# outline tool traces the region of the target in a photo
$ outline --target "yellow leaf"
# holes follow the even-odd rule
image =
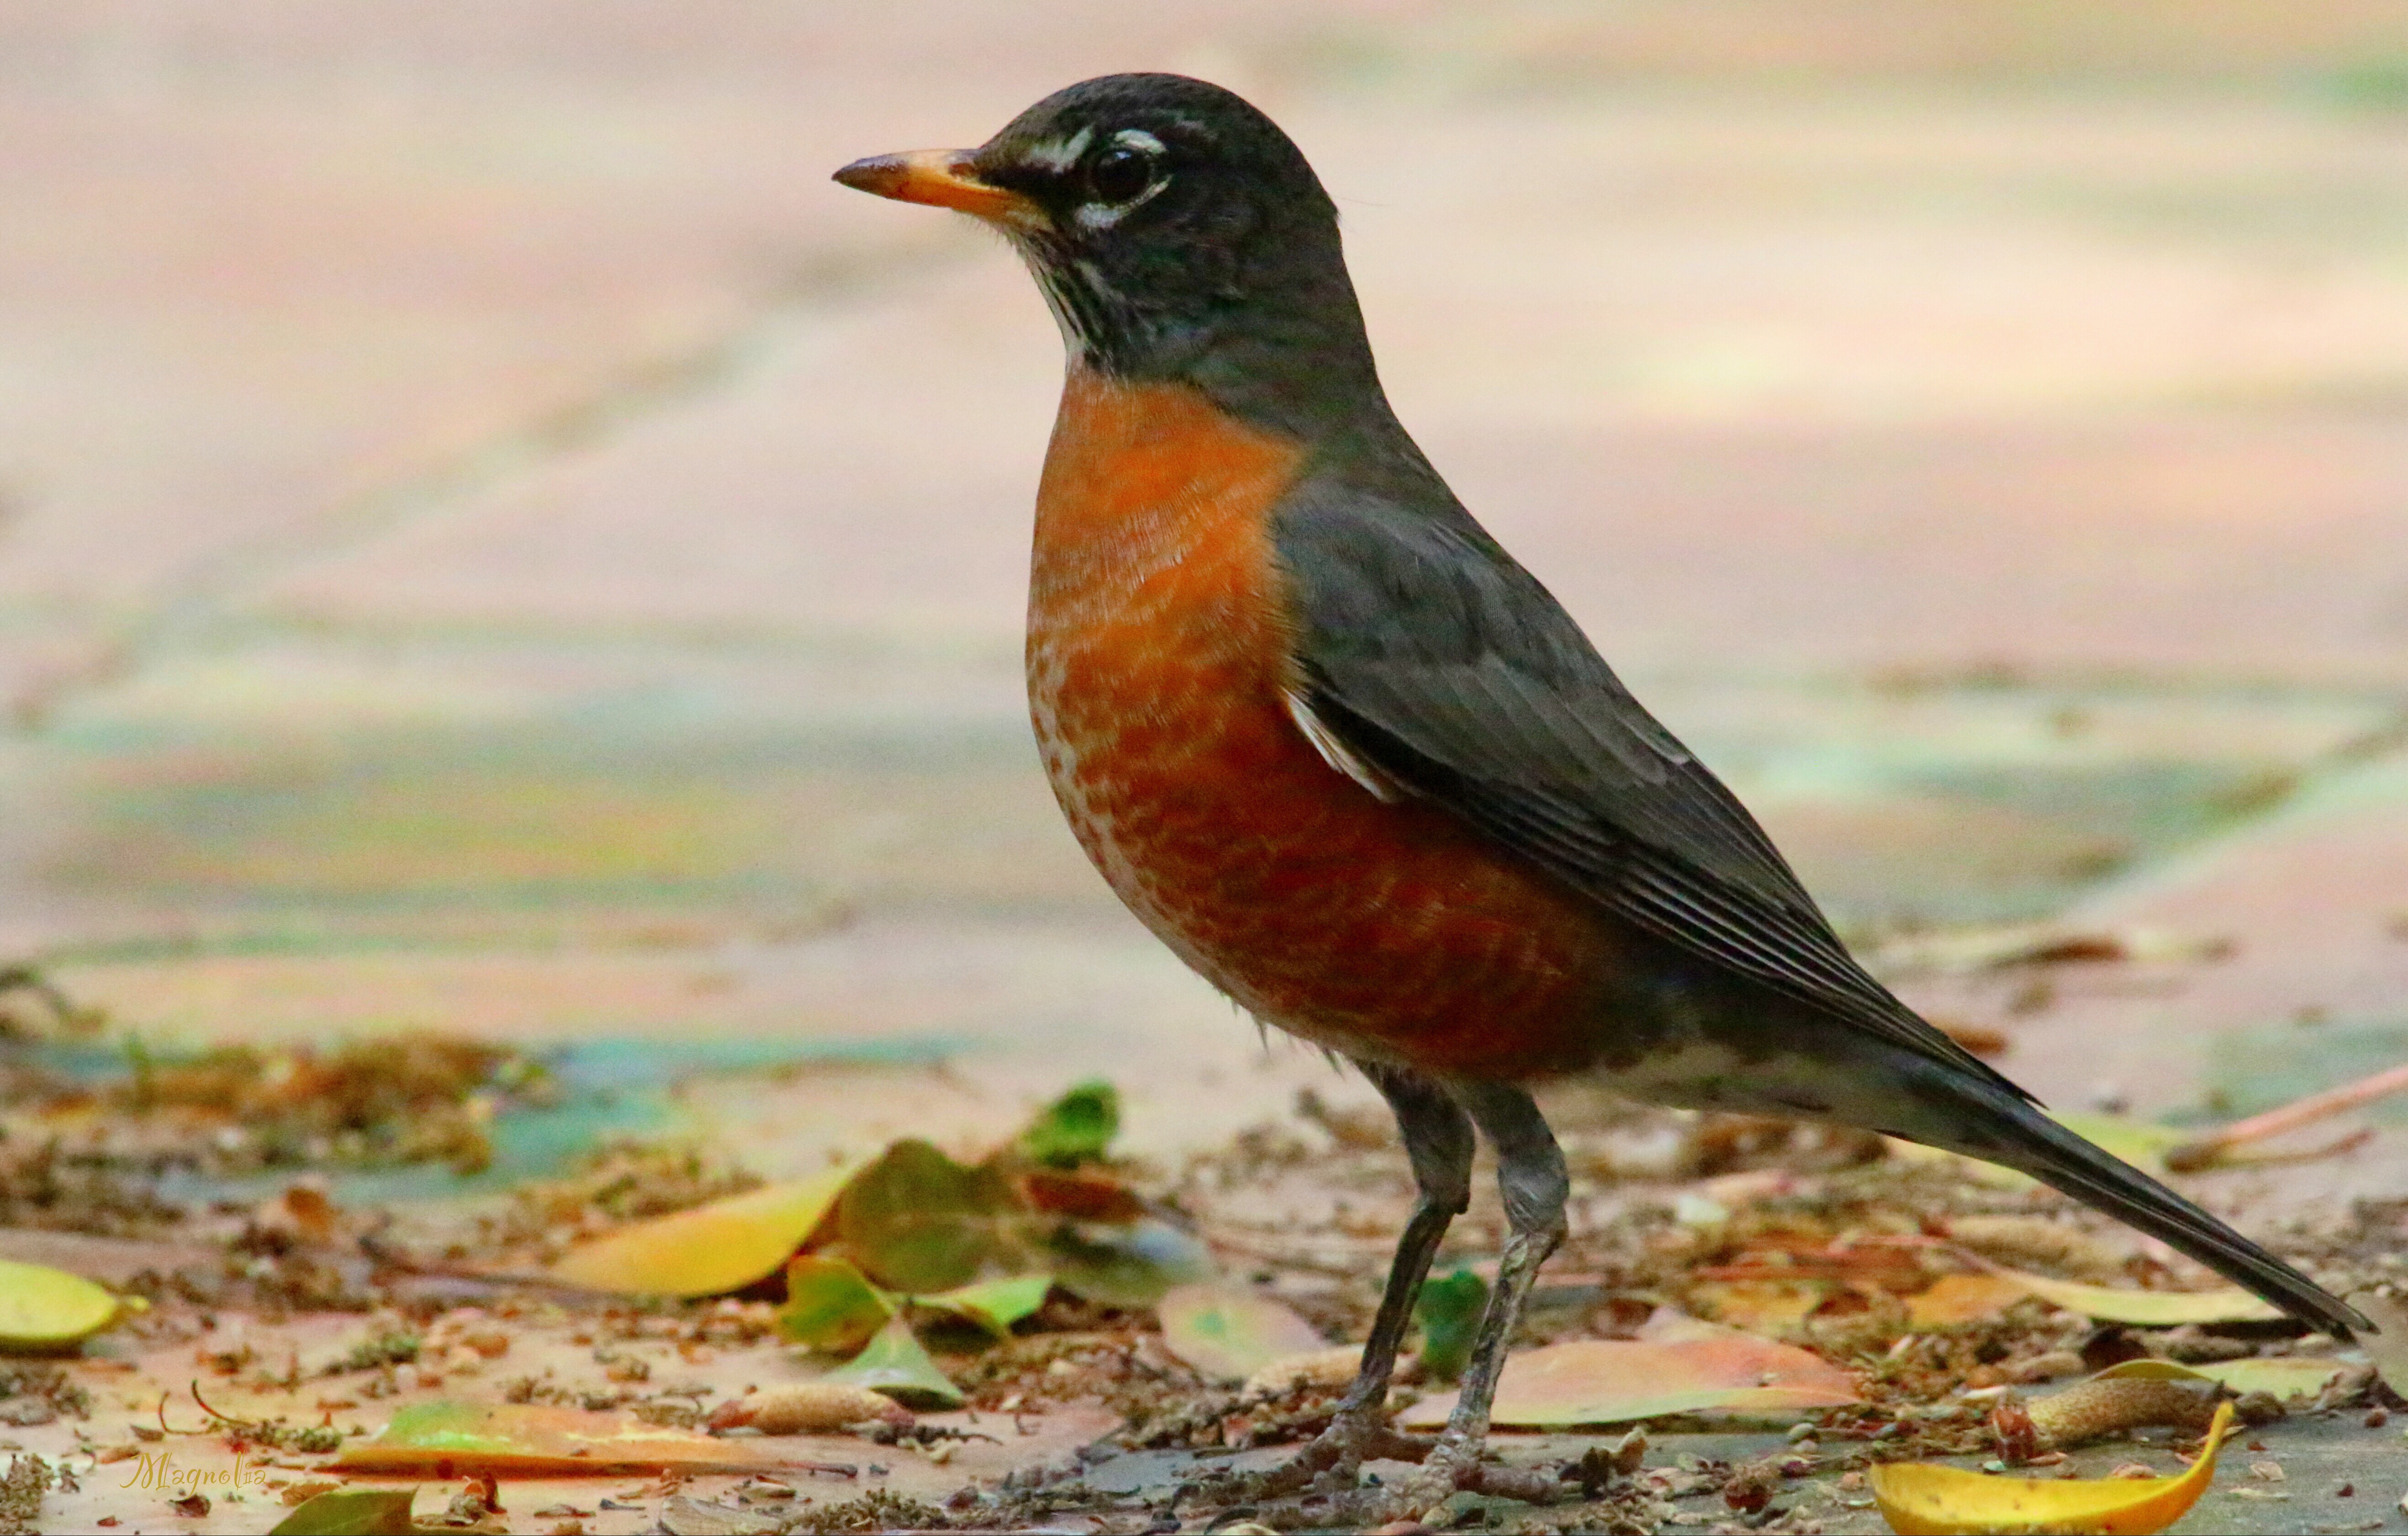
[[[2029,1294],[2020,1284],[1998,1274],[1944,1274],[1923,1292],[1906,1298],[1910,1327],[1918,1331],[1965,1324],[1995,1316]]]
[[[2172,1292],[2131,1290],[2057,1280],[2001,1267],[1992,1267],[1990,1272],[2056,1305],[2098,1320],[2148,1327],[2174,1327],[2189,1324],[2209,1325],[2251,1321],[2277,1320],[2286,1315],[2277,1308],[2241,1287],[2228,1285],[2203,1292]]]
[[[96,1284],[70,1272],[43,1265],[0,1260],[0,1350],[48,1350],[64,1348],[111,1326],[127,1308],[119,1298]]]
[[[2346,1368],[2344,1362],[2326,1357],[2248,1357],[2228,1361],[2186,1366],[2153,1359],[2136,1359],[2101,1370],[2093,1380],[2127,1376],[2147,1376],[2214,1383],[2239,1394],[2263,1390],[2279,1400],[2315,1396]]]
[[[1901,1536],[1976,1536],[1976,1532],[2009,1536],[2101,1533],[2105,1536],[2143,1536],[2163,1530],[2188,1512],[2213,1480],[2216,1454],[2234,1417],[2230,1402],[2219,1405],[2200,1456],[2183,1474],[2172,1478],[2072,1480],[2004,1478],[1930,1464],[1896,1464],[1872,1468],[1870,1478],[1878,1507],[1893,1531]]]
[[[1825,1281],[1703,1281],[1690,1287],[1690,1299],[1719,1324],[1756,1335],[1777,1336],[1800,1325],[1822,1302],[1833,1288]]]
[[[849,1167],[810,1180],[777,1184],[678,1213],[632,1224],[569,1251],[552,1267],[552,1276],[570,1285],[620,1294],[698,1297],[738,1290],[778,1270],[819,1225],[853,1174]]]

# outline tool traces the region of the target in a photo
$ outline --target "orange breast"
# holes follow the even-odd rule
[[[1288,713],[1292,635],[1267,519],[1300,466],[1297,446],[1231,421],[1185,386],[1125,386],[1076,371],[1067,386],[1039,497],[1026,663],[1033,720],[1051,782],[1079,840],[1125,902],[1187,962],[1258,1016],[1332,1049],[1439,1070],[1519,1078],[1581,1067],[1596,1055],[1597,1009],[1615,956],[1596,918],[1561,890],[1498,857],[1446,813],[1422,803],[1385,803],[1322,759]]]

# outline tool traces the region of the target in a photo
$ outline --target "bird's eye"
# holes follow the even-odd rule
[[[1144,194],[1154,179],[1154,157],[1125,144],[1108,147],[1091,160],[1086,170],[1089,189],[1096,201],[1110,205],[1125,204]]]

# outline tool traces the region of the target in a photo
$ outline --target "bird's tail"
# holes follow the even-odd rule
[[[1939,1087],[1946,1107],[1928,1124],[1903,1133],[1914,1139],[2015,1169],[2175,1248],[2315,1328],[2341,1334],[2374,1329],[2358,1312],[2208,1212],[2045,1115],[2037,1105],[1952,1074]]]

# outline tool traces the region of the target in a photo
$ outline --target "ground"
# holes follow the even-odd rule
[[[116,1073],[125,1058],[429,1030],[547,1067],[583,1110],[498,1098],[486,1173],[325,1149],[167,1170],[148,1197],[199,1214],[0,1242],[115,1281],[203,1265],[300,1166],[323,1166],[337,1207],[437,1224],[609,1136],[694,1141],[745,1176],[789,1179],[917,1132],[976,1153],[1083,1076],[1118,1084],[1135,1186],[1162,1199],[1251,1136],[1328,1136],[1295,1109],[1302,1088],[1342,1117],[1367,1089],[1249,1027],[1118,911],[1059,825],[1027,745],[1016,668],[1026,510],[1052,405],[1057,344],[1025,274],[973,229],[835,189],[825,172],[861,153],[978,139],[1047,89],[1106,68],[1179,67],[1237,85],[1292,129],[1336,194],[1383,373],[1400,413],[1467,501],[1572,609],[1641,694],[1759,810],[1813,886],[1918,1005],[2004,1041],[1998,1064],[2056,1105],[2200,1123],[2264,1109],[2408,1055],[2408,511],[2407,51],[2383,5],[1993,7],[1940,19],[1917,5],[1450,6],[885,7],[879,13],[710,3],[44,7],[0,22],[0,146],[13,212],[0,235],[0,947],[108,1023],[47,1069]],[[2344,1156],[2200,1175],[2189,1186],[2258,1230],[2336,1225],[2408,1187],[2408,1140],[2379,1105]],[[1395,1178],[1369,1169],[1370,1193],[1278,1186],[1344,1238],[1302,1256],[1360,1292],[1381,1263]],[[2117,940],[2120,960],[1968,963],[1968,926],[2031,919]],[[2344,1424],[2291,1419],[2267,1440],[2286,1457],[2354,1456]],[[296,1314],[293,1350],[350,1348],[362,1313]],[[209,1308],[162,1294],[152,1351]],[[2401,1524],[2388,1471],[2346,1514]],[[1601,1162],[1596,1225],[1641,1187]]]

